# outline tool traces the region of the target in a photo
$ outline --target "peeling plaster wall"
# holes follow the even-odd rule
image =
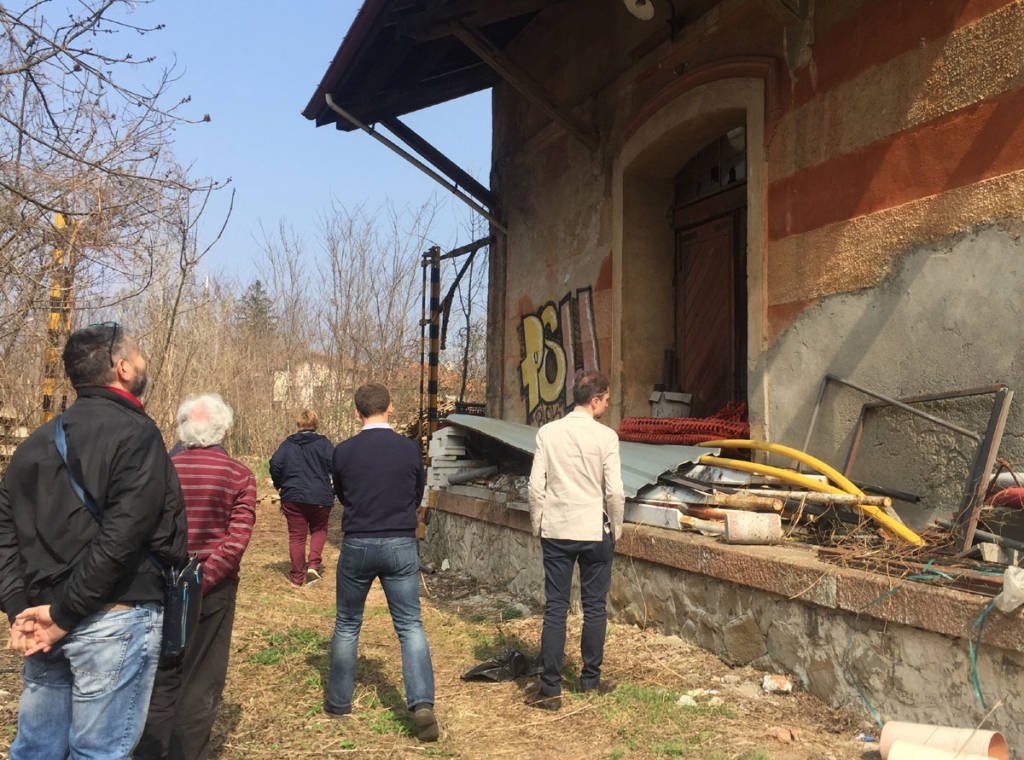
[[[986,715],[973,694],[970,662],[966,641],[898,624],[885,624],[766,592],[620,555],[616,557],[609,600],[609,616],[624,622],[648,626],[683,637],[721,656],[725,661],[793,675],[803,688],[835,707],[866,710],[845,666],[848,646],[850,670],[883,718],[949,725],[977,725]],[[436,510],[423,545],[423,560],[436,566],[446,558],[455,569],[500,585],[537,605],[543,604],[542,554],[539,541],[523,532]],[[1024,745],[1024,696],[1018,687],[1024,671],[1024,654],[982,645],[979,656],[979,677],[988,703],[1004,702],[988,722],[1004,734],[1011,747]],[[574,586],[574,599],[578,602],[578,588]]]
[[[1024,244],[1016,227],[988,225],[969,233],[954,236],[939,244],[919,247],[904,255],[878,286],[829,296],[802,312],[764,355],[765,371],[773,390],[771,398],[774,440],[799,446],[804,439],[821,378],[828,372],[890,396],[916,395],[968,388],[1002,382],[1024,394],[1024,342],[1015,338],[1024,308],[1019,299],[1024,263]],[[866,428],[853,475],[859,479],[926,496],[921,506],[898,505],[900,511],[915,527],[926,521],[931,509],[947,514],[959,504],[975,445],[963,437],[898,410],[876,415]],[[832,385],[825,396],[810,451],[829,462],[843,463],[860,407],[869,398],[848,388]],[[984,431],[991,407],[991,395],[976,399],[928,404],[921,408],[969,429]],[[1024,462],[1024,396],[1019,396],[1011,409],[1000,454],[1012,462]]]
[[[704,0],[687,5],[685,23],[673,39],[654,39],[664,16],[648,25],[633,20],[618,3],[597,13],[588,0],[568,0],[545,9],[505,51],[582,122],[597,129],[600,145],[594,153],[505,84],[495,89],[492,185],[502,198],[509,227],[502,313],[490,323],[504,331],[498,394],[503,418],[539,424],[561,414],[573,368],[595,366],[610,375],[614,390],[607,424],[647,412],[650,387],[661,380],[663,352],[673,344],[673,237],[668,219],[674,174],[707,142],[726,129],[745,123],[748,137],[747,382],[752,435],[800,447],[821,377],[827,370],[888,394],[907,395],[1002,382],[1024,393],[1017,337],[1020,240],[1024,190],[1024,3],[1005,0],[892,4],[889,0],[847,0],[801,4],[810,14],[798,20],[780,4],[749,0]],[[862,447],[855,477],[924,495],[921,509],[899,505],[917,525],[934,508],[947,513],[957,506],[973,445],[885,413],[873,424],[875,438],[889,445]],[[861,399],[850,391],[828,397],[812,452],[841,465]],[[1012,411],[1002,454],[1024,462],[1024,418]],[[950,404],[940,410],[974,429],[985,427],[987,406]],[[561,309],[564,300],[590,289],[592,321]],[[593,356],[584,360],[580,332],[593,329]]]

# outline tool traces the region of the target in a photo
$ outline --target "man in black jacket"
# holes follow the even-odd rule
[[[23,655],[23,691],[19,711],[17,735],[11,748],[11,760],[87,756],[97,758],[128,758],[142,731],[160,650],[163,579],[149,551],[167,563],[181,564],[185,558],[187,531],[181,491],[159,431],[138,400],[146,381],[146,363],[135,342],[115,322],[81,329],[71,335],[63,353],[64,367],[79,397],[62,417],[70,471],[102,512],[99,522],[75,495],[68,472],[54,444],[55,422],[42,425],[16,450],[0,487],[0,604],[11,621],[11,647]]]
[[[406,701],[413,718],[419,740],[434,741],[440,735],[434,713],[434,682],[430,653],[421,618],[419,594],[419,557],[416,537],[417,513],[425,485],[422,455],[416,443],[394,432],[387,421],[392,411],[388,390],[381,384],[363,384],[355,393],[356,415],[364,425],[358,434],[336,446],[332,465],[333,485],[343,507],[342,524],[344,535],[338,566],[336,595],[337,615],[331,646],[329,678],[324,713],[335,717],[351,713],[359,636],[366,597],[373,580],[379,577],[401,646]]]

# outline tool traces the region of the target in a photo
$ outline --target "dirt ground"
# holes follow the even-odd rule
[[[680,639],[625,625],[609,624],[603,674],[620,682],[617,690],[606,696],[585,696],[570,690],[579,668],[579,616],[570,616],[566,664],[568,683],[560,713],[548,713],[522,704],[536,677],[498,684],[463,682],[459,674],[513,645],[531,657],[539,651],[542,610],[525,608],[501,589],[489,589],[449,571],[423,576],[423,615],[433,659],[441,737],[436,744],[421,744],[413,736],[402,696],[400,653],[380,586],[375,584],[368,599],[362,635],[353,717],[335,720],[322,714],[323,688],[328,669],[328,649],[335,611],[334,570],[338,555],[339,514],[332,515],[323,582],[296,590],[288,582],[286,525],[275,503],[260,501],[255,532],[243,563],[228,680],[215,726],[212,758],[321,758],[327,756],[492,758],[496,757],[641,758],[679,757],[724,760],[877,760],[876,745],[855,740],[860,731],[878,735],[863,715],[834,710],[806,693],[767,695],[759,688],[764,674],[749,668],[730,668],[715,656]],[[16,655],[5,649],[0,656],[0,756],[4,756],[15,731],[21,669]],[[685,694],[693,698],[694,706],[677,704]]]

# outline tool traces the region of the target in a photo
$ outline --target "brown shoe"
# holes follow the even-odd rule
[[[428,742],[432,742],[437,740],[439,736],[439,728],[434,713],[432,705],[424,703],[416,706],[413,712],[413,721],[416,728],[416,736],[421,741]]]
[[[611,679],[601,679],[596,686],[581,689],[582,692],[587,693],[601,695],[603,696],[612,692],[618,687],[618,682]]]
[[[561,709],[562,703],[560,695],[545,695],[538,691],[530,695],[525,699],[524,704],[530,707],[555,712]]]

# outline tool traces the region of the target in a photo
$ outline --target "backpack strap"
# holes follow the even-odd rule
[[[66,434],[62,422],[62,415],[58,415],[55,419],[54,440],[55,446],[63,461],[73,490],[98,523],[102,523],[102,511],[91,497],[78,482],[73,473],[68,462]],[[154,564],[162,571],[166,571],[169,567],[159,559],[151,550],[147,549],[146,553]]]

